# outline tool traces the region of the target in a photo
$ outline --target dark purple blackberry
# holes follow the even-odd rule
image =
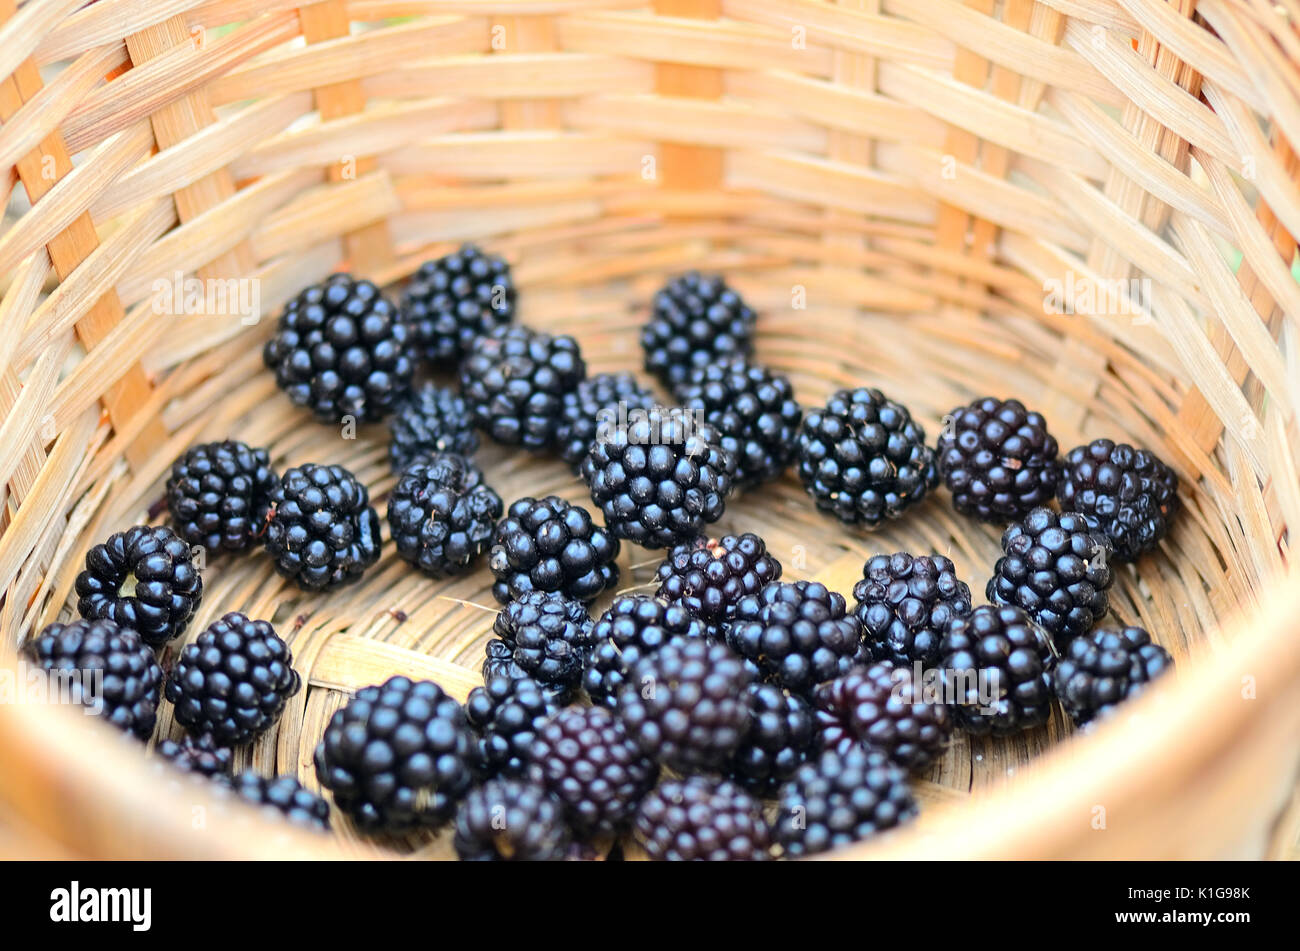
[[[596,442],[582,464],[582,474],[611,534],[649,548],[666,548],[701,534],[706,525],[717,521],[724,512],[726,499],[733,489],[735,458],[722,448],[720,434],[710,424],[696,424],[685,411],[656,408],[631,416],[626,427],[617,428]]]
[[[320,796],[305,788],[295,776],[285,775],[269,778],[247,770],[233,780],[231,788],[239,799],[270,814],[287,819],[291,824],[315,831],[328,831],[330,827],[328,803]]]
[[[912,419],[906,407],[885,397],[877,388],[839,389],[823,407],[806,412],[798,440],[798,475],[819,509],[829,512],[847,524],[874,528],[888,519],[899,517],[906,509],[921,502],[939,481],[932,450],[926,445],[924,429]]]
[[[1094,521],[1111,542],[1116,561],[1130,561],[1155,548],[1165,536],[1179,507],[1177,474],[1151,452],[1107,439],[1098,439],[1074,449],[1066,456],[1057,495],[1063,510],[1080,512]]]
[[[579,684],[590,653],[595,644],[592,621],[583,603],[556,592],[529,592],[509,603],[498,613],[493,629],[494,634],[510,648],[512,661],[519,670],[544,684],[568,691]]]
[[[397,406],[389,424],[389,459],[392,472],[399,473],[417,459],[445,452],[470,457],[479,447],[479,437],[473,426],[467,405],[456,391],[426,383]]]
[[[213,623],[181,651],[166,683],[165,696],[174,706],[175,720],[195,736],[208,736],[219,746],[240,746],[248,743],[275,724],[289,699],[299,691],[302,679],[292,666],[292,652],[267,620],[254,620],[233,611]]]
[[[1122,628],[1100,629],[1074,639],[1065,649],[1053,674],[1054,689],[1064,709],[1075,724],[1082,725],[1111,714],[1117,706],[1135,696],[1160,675],[1173,668],[1173,659],[1163,647],[1152,642],[1147,632],[1140,627],[1128,626]]]
[[[925,768],[940,755],[951,737],[952,719],[947,707],[938,697],[928,698],[923,685],[915,682],[911,669],[880,661],[868,667],[856,668],[840,678],[820,685],[814,690],[813,699],[821,748],[843,752],[856,745],[878,750],[903,767],[913,769]]]
[[[1050,502],[1060,474],[1057,441],[1050,435],[1042,415],[1028,411],[1020,401],[983,397],[946,415],[935,453],[939,471],[952,496],[954,507],[961,513],[980,520],[999,523],[1017,520],[1034,508]]]
[[[763,539],[753,532],[714,539],[699,536],[673,547],[658,568],[656,577],[659,582],[657,596],[668,601],[680,601],[699,619],[712,636],[721,636],[724,625],[732,616],[739,601],[745,596],[755,594],[767,584],[781,577],[782,567],[779,561],[768,553]]]
[[[793,779],[781,787],[777,817],[773,824],[773,839],[783,848],[785,857],[796,858],[821,853],[867,839],[912,819],[919,811],[908,785],[906,772],[881,752],[855,747],[843,752],[830,750],[800,767]]]
[[[576,388],[564,394],[556,437],[560,457],[577,472],[597,438],[620,426],[625,426],[630,416],[639,410],[648,410],[658,405],[657,398],[650,390],[642,386],[632,373],[600,373],[580,382]]]
[[[666,780],[643,800],[634,823],[636,834],[650,859],[660,861],[764,861],[770,859],[770,830],[763,816],[760,802],[735,783],[697,776],[677,780]]]
[[[167,503],[173,526],[180,537],[193,546],[201,546],[213,555],[223,551],[238,552],[252,547],[264,523],[269,504],[269,494],[279,478],[270,467],[268,450],[251,448],[243,443],[227,440],[192,447],[174,462],[166,488]]]
[[[114,534],[104,543],[93,547],[86,556],[86,568],[76,578],[74,587],[79,598],[77,611],[87,620],[107,619],[136,632],[148,646],[158,647],[182,633],[201,601],[203,585],[189,545],[168,527],[136,526],[124,532]]]
[[[223,778],[228,777],[233,757],[230,747],[218,746],[207,736],[197,738],[187,734],[179,742],[169,739],[160,740],[155,748],[155,754],[182,771],[210,778]]]
[[[401,832],[422,827],[438,827],[448,821],[473,782],[473,740],[462,707],[435,683],[396,676],[381,685],[362,688],[349,703],[333,715],[314,754],[315,769],[321,785],[333,792],[335,804],[365,831]]]
[[[511,504],[504,519],[496,526],[489,558],[489,567],[495,579],[493,594],[498,602],[505,603],[532,592],[558,592],[587,603],[618,583],[619,571],[616,561],[621,544],[610,532],[594,523],[588,510],[555,496],[549,496],[541,499],[523,498]]]
[[[438,453],[416,461],[403,471],[388,498],[387,518],[398,555],[430,577],[439,578],[460,574],[469,569],[488,547],[502,512],[502,502],[496,492],[483,483],[480,471],[462,456],[450,453]]]
[[[587,373],[577,342],[571,336],[555,336],[522,326],[499,327],[474,341],[460,367],[461,391],[476,426],[500,443],[537,451],[555,447],[564,394],[574,390]]]
[[[680,637],[704,637],[704,629],[683,605],[644,595],[627,595],[616,598],[608,610],[598,618],[592,631],[595,645],[583,677],[583,687],[594,703],[613,708],[618,693],[627,678],[629,668],[640,660]]]
[[[865,646],[874,660],[887,660],[908,668],[919,661],[927,669],[938,662],[939,643],[951,618],[968,614],[972,606],[970,588],[956,576],[954,563],[943,555],[917,556],[901,552],[891,555],[874,555],[863,566],[864,578],[852,589],[856,604],[854,613],[863,626]]]
[[[730,777],[759,795],[768,795],[779,785],[791,777],[806,760],[813,744],[815,731],[813,713],[808,701],[796,694],[791,694],[775,684],[753,683],[748,688],[753,715],[749,731],[727,766],[727,772]]]
[[[529,677],[497,676],[471,691],[465,705],[466,717],[476,736],[475,750],[477,771],[483,776],[519,776],[524,774],[531,745],[541,724],[559,709],[559,704],[545,690],[543,685]]]
[[[358,581],[366,570],[379,560],[381,542],[378,516],[370,505],[368,489],[342,466],[308,464],[286,470],[271,495],[272,511],[266,526],[265,545],[280,575],[309,591],[331,590]]]
[[[1050,638],[1020,607],[980,605],[967,616],[953,618],[940,644],[940,676],[945,699],[951,705],[956,725],[976,735],[1007,735],[1045,723],[1050,716],[1052,671],[1055,665],[1055,652]]]
[[[414,365],[409,352],[410,330],[400,319],[397,308],[385,298],[375,284],[340,273],[306,289],[284,307],[276,332],[262,350],[265,365],[274,372],[277,384],[296,406],[308,408],[319,422],[336,423],[349,416],[361,423],[383,420],[410,391]]]
[[[50,624],[23,645],[23,654],[39,669],[51,675],[50,689],[104,718],[114,726],[143,740],[149,739],[155,725],[163,674],[153,652],[137,633],[111,620],[103,619]]]
[[[671,280],[655,295],[650,320],[641,331],[641,343],[645,356],[645,369],[657,377],[672,391],[684,382],[692,369],[735,356],[746,357],[753,353],[752,338],[756,321],[755,314],[721,277],[691,272]]]
[[[1072,512],[1060,513],[1041,507],[1028,514],[1023,521],[1008,528],[1002,538],[1003,556],[998,560],[985,592],[988,600],[996,604],[1011,604],[1023,609],[1060,644],[1091,629],[1108,611],[1108,590],[1113,582],[1110,541],[1092,526],[1084,515]]]
[[[471,791],[461,805],[456,817],[453,845],[461,861],[558,861],[567,858],[572,841],[561,801],[540,786],[517,779],[493,779]]]
[[[469,350],[475,338],[511,321],[515,312],[516,292],[508,265],[501,257],[486,254],[472,244],[464,244],[457,251],[422,264],[412,277],[401,297],[401,316],[409,326],[414,351],[422,358],[437,366],[454,366]]]
[[[514,660],[514,650],[511,644],[499,638],[492,638],[487,642],[481,671],[485,684],[499,678],[504,678],[508,680],[523,679],[533,680],[530,674],[523,670]],[[545,696],[554,703],[562,706],[568,704],[573,698],[576,692],[575,686],[568,684],[555,685],[538,682]]]

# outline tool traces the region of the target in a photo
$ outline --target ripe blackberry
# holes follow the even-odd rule
[[[360,422],[382,421],[409,392],[413,371],[409,328],[401,321],[396,307],[369,280],[358,280],[347,274],[332,274],[325,282],[306,288],[285,306],[275,333],[262,350],[265,365],[275,373],[277,384],[296,406],[308,408],[319,422],[336,423],[349,416]]]
[[[328,803],[320,796],[307,789],[292,774],[268,778],[247,770],[233,780],[231,788],[239,799],[268,813],[285,818],[294,825],[317,831],[328,831],[330,827]]]
[[[252,620],[239,612],[231,612],[213,623],[182,649],[166,683],[165,696],[174,706],[175,719],[195,736],[208,736],[219,746],[240,746],[248,743],[275,724],[289,699],[299,691],[302,679],[292,666],[292,652],[267,620]]]
[[[228,776],[233,757],[230,747],[217,746],[209,735],[198,738],[188,734],[179,742],[169,739],[162,740],[155,746],[155,754],[182,771],[210,778],[224,778]]]
[[[847,673],[852,666],[867,659],[861,640],[861,625],[853,615],[846,615],[846,602],[842,595],[829,591],[823,584],[801,580],[796,582],[772,582],[756,594],[746,596],[738,602],[733,620],[727,628],[726,641],[735,651],[757,665],[764,677],[793,691],[806,694],[817,684]]]
[[[939,481],[932,451],[925,443],[925,430],[912,419],[906,407],[885,397],[877,388],[839,389],[823,407],[807,412],[798,439],[798,475],[819,509],[832,513],[844,523],[874,528],[923,500]]]
[[[593,623],[583,603],[558,593],[537,591],[528,593],[506,605],[498,614],[492,631],[511,650],[511,661],[520,671],[544,684],[567,691],[578,685],[595,641],[592,631]]]
[[[881,752],[855,747],[845,751],[829,750],[800,767],[793,778],[780,789],[778,814],[773,824],[773,838],[783,849],[786,857],[797,858],[820,853],[866,839],[914,818],[919,810],[908,786],[906,772]]]
[[[775,684],[753,683],[748,689],[753,714],[750,729],[727,765],[727,773],[734,780],[760,795],[767,795],[789,778],[806,760],[813,743],[815,731],[813,712],[808,702],[799,695],[789,693]]]
[[[516,779],[492,779],[471,791],[459,808],[455,822],[454,847],[461,861],[559,861],[567,857],[571,843],[571,834],[565,821],[563,805],[558,799],[539,785]]]
[[[745,596],[755,594],[767,584],[781,577],[782,567],[779,561],[768,553],[763,539],[752,532],[739,535],[729,534],[717,540],[700,536],[673,547],[657,570],[657,596],[668,601],[680,601],[702,622],[712,636],[721,636],[724,625],[732,616],[739,601]]]
[[[438,453],[416,461],[403,471],[389,496],[387,519],[398,555],[430,577],[439,578],[464,573],[489,546],[503,504],[496,492],[483,483],[480,471],[462,456],[451,453]]]
[[[1109,539],[1092,527],[1085,516],[1075,512],[1057,513],[1044,507],[1032,511],[1022,522],[1008,527],[1001,540],[1004,555],[998,560],[985,592],[990,603],[1009,604],[1022,608],[1060,644],[1091,629],[1108,611],[1108,592],[1113,580]]]
[[[504,776],[520,776],[524,774],[531,745],[540,726],[561,707],[554,697],[546,692],[542,684],[530,677],[495,676],[470,692],[465,705],[466,718],[475,735],[474,753],[479,774],[485,777]]]
[[[1100,629],[1075,639],[1067,646],[1054,671],[1053,680],[1054,689],[1066,712],[1075,724],[1081,725],[1113,713],[1117,705],[1137,695],[1153,680],[1173,667],[1173,659],[1163,647],[1152,642],[1147,632],[1140,627],[1129,626],[1121,628]]]
[[[857,668],[842,677],[818,686],[813,695],[820,747],[843,752],[856,745],[878,750],[903,767],[916,770],[927,766],[942,753],[952,734],[952,720],[946,704],[927,701],[921,684],[916,683],[909,668],[895,666],[887,661]]]
[[[598,437],[619,425],[623,425],[639,410],[648,410],[658,405],[657,397],[642,385],[632,373],[600,373],[580,382],[576,388],[564,394],[556,434],[556,441],[561,458],[576,471]]]
[[[1032,509],[1050,502],[1059,479],[1058,445],[1040,414],[1028,411],[1020,401],[984,397],[949,413],[938,440],[936,453],[939,470],[957,511],[979,520],[1003,523],[1021,518]]]
[[[87,620],[107,619],[136,632],[148,646],[158,647],[182,633],[201,601],[203,585],[189,545],[168,527],[136,526],[124,532],[112,534],[107,541],[92,548],[85,557],[86,568],[76,578],[74,587],[79,598],[77,611]]]
[[[448,821],[473,782],[472,738],[462,707],[434,682],[395,676],[379,686],[366,687],[332,717],[314,754],[317,777],[323,786],[333,791],[335,804],[363,830],[401,832],[420,827],[437,827]]]
[[[605,529],[595,524],[587,510],[554,495],[542,499],[522,498],[511,504],[504,519],[496,526],[489,558],[489,566],[495,579],[493,595],[502,604],[534,591],[557,592],[582,601],[591,601],[603,591],[616,585],[620,574],[616,560],[620,549],[619,541]]]
[[[789,378],[742,358],[696,367],[677,391],[682,407],[698,413],[720,432],[722,448],[736,457],[736,486],[751,487],[776,479],[784,472],[795,454],[796,439],[803,412],[794,397]]]
[[[479,436],[473,428],[467,404],[455,390],[426,384],[397,406],[389,424],[389,459],[392,472],[399,473],[419,458],[447,452],[470,457],[479,447]]]
[[[379,560],[381,543],[378,516],[370,505],[367,488],[342,466],[307,464],[286,471],[271,494],[272,512],[266,525],[265,544],[279,574],[308,591],[331,590],[359,580],[364,571]]]
[[[854,613],[863,626],[865,645],[872,659],[889,661],[908,668],[918,661],[927,669],[937,664],[940,639],[952,617],[968,615],[972,607],[970,588],[956,576],[954,563],[943,555],[917,556],[900,552],[890,555],[874,555],[863,565],[864,578],[852,589],[856,604]]]
[[[722,448],[720,434],[710,424],[696,424],[681,411],[656,408],[630,418],[629,423],[596,442],[582,464],[582,475],[612,534],[648,548],[666,548],[700,534],[705,526],[720,519],[733,486],[735,458]]]
[[[645,369],[655,375],[673,392],[685,381],[691,369],[736,356],[749,356],[753,351],[752,337],[756,320],[755,314],[721,277],[691,272],[671,280],[655,296],[650,320],[641,331],[641,344],[645,354]]]
[[[618,597],[596,622],[592,632],[595,645],[583,677],[583,687],[593,702],[611,708],[615,705],[618,693],[627,678],[629,669],[640,660],[679,638],[704,636],[704,629],[683,605],[644,595],[627,595]]]
[[[653,786],[658,775],[658,766],[645,756],[615,715],[603,707],[570,707],[560,711],[542,726],[533,744],[529,774],[531,780],[542,785],[561,800],[572,828],[582,839],[611,835],[625,827],[632,818],[640,801]]]
[[[980,605],[968,616],[953,618],[941,642],[940,674],[945,698],[952,705],[955,724],[976,735],[1007,735],[1045,723],[1050,716],[1052,671],[1055,665],[1055,652],[1049,636],[1020,608],[1011,606]]]
[[[454,365],[466,354],[475,338],[511,321],[515,312],[516,292],[508,264],[498,256],[485,254],[473,244],[464,244],[456,251],[438,259],[424,262],[412,277],[401,297],[401,314],[410,328],[415,353],[436,365]]]
[[[1117,561],[1130,561],[1155,548],[1164,537],[1179,507],[1177,474],[1151,452],[1107,439],[1099,439],[1071,450],[1064,460],[1064,470],[1056,492],[1063,510],[1077,511],[1093,519],[1110,541]]]
[[[460,368],[460,387],[475,425],[501,444],[521,446],[532,452],[555,446],[564,394],[574,390],[587,373],[577,342],[571,336],[555,336],[522,326],[504,326],[474,340]]]
[[[62,689],[65,682],[70,701],[96,712],[114,726],[146,741],[155,725],[163,674],[153,652],[136,632],[107,619],[50,624],[23,646],[24,655],[42,671],[66,678],[64,682],[53,681]]]
[[[770,830],[762,814],[761,803],[735,783],[693,776],[678,780],[665,781],[642,801],[634,823],[637,836],[650,859],[660,861],[762,861],[770,859]]]
[[[251,548],[264,523],[269,504],[269,494],[279,478],[270,467],[268,450],[251,448],[241,442],[227,440],[192,447],[174,462],[166,488],[167,503],[173,525],[178,535],[192,546],[202,546],[213,555],[221,551],[238,552]]]

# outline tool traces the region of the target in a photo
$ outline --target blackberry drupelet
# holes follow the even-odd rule
[[[582,474],[611,534],[649,548],[666,548],[701,534],[705,525],[718,521],[733,487],[735,458],[722,448],[720,434],[709,424],[696,425],[684,411],[656,408],[641,414],[595,443],[582,464]]]
[[[498,602],[505,603],[534,591],[557,592],[582,601],[592,601],[603,591],[616,585],[620,576],[616,560],[621,544],[609,531],[595,524],[587,510],[553,495],[542,499],[522,498],[511,504],[504,518],[496,527],[489,556],[489,566],[495,579],[493,594]]]
[[[1108,611],[1108,590],[1113,582],[1110,541],[1090,524],[1086,516],[1075,512],[1057,513],[1045,507],[1033,510],[1023,521],[1008,528],[1002,537],[1003,556],[998,560],[985,592],[988,600],[996,604],[1010,604],[1022,608],[1062,646],[1068,639],[1088,632]]]
[[[950,703],[956,725],[976,735],[1007,735],[1045,723],[1050,716],[1052,671],[1055,665],[1055,652],[1050,638],[1020,607],[980,605],[967,616],[952,619],[941,643],[941,678],[945,699]]]
[[[598,374],[580,382],[576,388],[564,394],[556,434],[556,441],[561,458],[577,472],[598,437],[612,428],[625,423],[639,410],[645,411],[659,405],[656,396],[639,382],[632,373],[623,372]]]
[[[504,326],[474,340],[460,368],[460,387],[475,425],[499,443],[537,451],[553,447],[556,443],[564,394],[574,390],[587,373],[577,342],[571,336],[555,336],[522,326]]]
[[[1034,508],[1050,502],[1060,474],[1057,441],[1050,434],[1040,413],[1028,411],[1020,401],[984,397],[948,413],[937,443],[936,455],[939,471],[952,496],[955,510],[979,520],[1002,523],[1017,520]]]
[[[506,605],[498,614],[492,632],[510,649],[512,662],[520,671],[544,684],[567,692],[578,686],[595,641],[592,620],[583,603],[558,593],[537,591],[528,593]]]
[[[747,357],[753,353],[753,335],[756,318],[754,313],[721,277],[691,272],[671,280],[655,295],[650,320],[641,331],[641,343],[645,356],[645,369],[655,375],[673,392],[684,382],[692,369],[735,356]]]
[[[155,725],[163,674],[152,650],[136,632],[107,619],[53,623],[23,645],[23,654],[41,670],[66,675],[71,702],[93,709],[100,708],[100,715],[114,726],[142,740],[148,740]]]
[[[349,416],[360,422],[382,421],[409,392],[414,368],[410,353],[410,330],[400,319],[397,308],[369,280],[358,280],[347,274],[333,274],[323,283],[306,288],[284,307],[275,335],[264,345],[264,364],[275,373],[277,384],[296,406],[308,408],[319,422],[336,423]]]
[[[279,574],[308,591],[330,590],[358,581],[366,569],[379,561],[381,541],[378,516],[370,505],[368,489],[342,466],[307,464],[286,471],[271,494],[272,512],[266,525],[265,544]]]
[[[86,556],[86,567],[75,580],[79,614],[87,620],[105,619],[136,632],[148,646],[158,647],[182,633],[201,601],[203,585],[189,545],[168,527],[136,526],[124,532],[114,534],[104,543],[93,547]]]
[[[268,778],[247,770],[236,777],[230,786],[234,794],[246,803],[282,817],[294,825],[317,831],[328,831],[330,827],[328,803],[320,796],[307,789],[291,774]]]
[[[366,687],[332,717],[314,754],[316,772],[321,785],[333,791],[335,804],[365,831],[401,832],[422,827],[438,827],[449,820],[473,782],[472,737],[462,707],[435,683],[395,676],[379,686]]]
[[[1168,532],[1169,526],[1179,507],[1177,474],[1152,453],[1106,439],[1099,439],[1074,449],[1065,457],[1063,473],[1056,493],[1063,510],[1080,512],[1094,521],[1111,542],[1117,561],[1130,561],[1155,548]]]
[[[634,823],[636,834],[650,859],[660,861],[762,861],[770,859],[770,830],[762,814],[761,803],[739,786],[729,781],[694,776],[665,781],[642,801]]]
[[[458,810],[455,822],[454,848],[461,861],[558,861],[567,858],[572,841],[561,801],[539,785],[516,779],[491,779],[470,792]]]
[[[919,810],[908,786],[906,772],[882,753],[856,747],[843,752],[829,750],[800,767],[793,778],[780,789],[778,814],[773,824],[773,839],[783,848],[785,857],[796,858],[820,853],[866,839],[914,818]]]
[[[192,447],[174,462],[166,488],[166,499],[173,526],[178,535],[192,546],[202,546],[213,555],[223,551],[238,552],[252,547],[265,522],[270,493],[279,478],[270,466],[268,450],[251,448],[241,442],[226,440]]]
[[[292,652],[267,620],[252,620],[239,612],[231,612],[214,622],[181,651],[166,683],[165,696],[174,706],[175,719],[194,736],[208,736],[219,746],[240,746],[248,743],[275,724],[289,699],[299,691],[302,679],[292,666]]]
[[[155,754],[182,771],[210,778],[224,778],[228,776],[233,758],[230,747],[217,746],[209,736],[197,738],[187,734],[180,742],[169,739],[162,740],[155,746]]]
[[[853,595],[856,601],[854,613],[863,626],[865,645],[873,660],[889,660],[900,666],[909,667],[919,661],[926,669],[937,664],[939,643],[951,618],[968,614],[972,606],[970,587],[957,578],[952,560],[940,555],[918,556],[901,552],[890,555],[874,555],[863,566],[864,579],[855,585]]]
[[[704,629],[683,604],[666,602],[661,599],[644,595],[625,595],[617,598],[597,620],[592,631],[595,644],[581,683],[592,702],[611,708],[615,705],[618,692],[627,679],[629,669],[642,658],[654,653],[669,643],[685,637],[704,637]]]
[[[867,667],[856,668],[842,677],[818,686],[813,696],[820,747],[842,752],[859,745],[885,753],[891,760],[908,769],[919,769],[927,766],[939,756],[951,737],[952,718],[946,705],[928,701],[909,668],[896,666],[888,662],[880,662]]]
[[[720,637],[726,622],[733,616],[736,606],[743,597],[757,593],[767,584],[781,577],[782,567],[779,561],[768,553],[763,539],[752,532],[713,539],[699,536],[673,547],[657,570],[657,596],[668,601],[680,601],[701,621],[711,636]]]
[[[926,445],[924,429],[912,419],[907,408],[873,388],[839,389],[823,407],[806,412],[798,439],[798,475],[818,508],[833,514],[847,524],[873,528],[921,502],[939,481],[932,450]]]
[[[389,460],[392,471],[397,475],[417,459],[445,452],[471,456],[479,447],[479,437],[473,426],[467,405],[457,392],[449,388],[425,384],[397,406],[389,424]]]
[[[1152,642],[1147,632],[1140,627],[1129,626],[1121,628],[1100,629],[1075,639],[1067,646],[1054,671],[1053,683],[1056,694],[1066,712],[1075,724],[1082,725],[1111,714],[1119,704],[1137,695],[1153,680],[1173,667],[1173,659],[1163,647]]]
[[[469,350],[475,338],[511,321],[515,315],[516,292],[508,264],[501,257],[486,254],[472,244],[464,244],[456,251],[438,259],[424,262],[411,278],[401,297],[401,315],[409,326],[415,353],[435,365],[454,366]]]
[[[400,557],[430,577],[441,578],[465,572],[489,547],[503,504],[496,492],[483,483],[480,471],[462,456],[451,453],[438,453],[418,460],[403,471],[389,496],[386,516],[394,543]]]
[[[465,705],[466,718],[475,735],[475,765],[480,775],[486,777],[523,775],[532,743],[540,726],[561,707],[554,697],[548,694],[543,685],[530,677],[496,676],[471,691]]]
[[[813,744],[815,729],[812,709],[807,700],[774,684],[753,683],[748,688],[753,715],[749,731],[727,765],[727,773],[734,780],[759,795],[768,795],[791,776],[806,760]]]

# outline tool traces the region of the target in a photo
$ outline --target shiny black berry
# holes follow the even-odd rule
[[[1064,461],[1064,468],[1057,494],[1063,510],[1080,512],[1093,520],[1110,541],[1117,561],[1130,561],[1155,548],[1166,535],[1179,507],[1177,474],[1152,453],[1106,439],[1098,439],[1070,451]]]
[[[729,761],[726,771],[731,778],[757,794],[768,796],[806,761],[813,745],[815,730],[813,712],[807,700],[774,684],[754,683],[748,689],[753,714],[749,731]]]
[[[466,403],[455,390],[426,383],[397,406],[389,424],[389,459],[392,472],[399,473],[417,459],[445,452],[471,456],[479,446],[479,437],[474,428]]]
[[[158,647],[182,633],[201,601],[203,585],[189,545],[168,527],[136,526],[124,532],[114,534],[104,543],[93,547],[86,556],[86,569],[77,576],[74,587],[79,598],[78,609],[83,618],[111,620],[136,632],[147,645]]]
[[[471,691],[465,705],[466,716],[475,736],[476,767],[482,776],[521,776],[525,771],[531,745],[540,726],[559,709],[559,704],[539,682],[528,676],[517,677],[497,676]]]
[[[286,775],[268,778],[249,771],[240,774],[232,782],[233,793],[243,802],[262,809],[272,815],[286,819],[294,825],[315,831],[328,831],[330,827],[328,803],[321,797],[307,789],[294,776]]]
[[[586,602],[618,583],[619,571],[616,561],[621,544],[608,530],[595,524],[587,510],[554,495],[542,499],[522,498],[511,504],[504,519],[497,525],[489,555],[489,566],[495,579],[492,595],[503,604],[535,591],[559,593]]]
[[[583,676],[583,687],[592,702],[613,708],[620,689],[626,681],[630,667],[678,638],[704,636],[704,628],[683,604],[644,595],[625,595],[617,598],[597,620],[592,632],[595,644]]]
[[[599,373],[580,382],[576,388],[564,394],[556,434],[556,442],[561,458],[576,471],[599,437],[626,423],[631,414],[649,409],[659,404],[656,396],[639,382],[632,373]]]
[[[730,357],[752,355],[755,314],[721,277],[691,272],[671,280],[655,295],[650,319],[641,332],[645,369],[657,377],[672,391],[684,383],[691,370]]]
[[[192,546],[203,546],[212,556],[222,551],[239,552],[252,547],[264,524],[271,491],[279,479],[269,464],[268,450],[251,448],[240,442],[228,440],[194,446],[174,462],[166,488],[167,503],[172,524],[178,535]]]
[[[487,549],[502,511],[502,502],[496,492],[483,483],[480,471],[463,457],[452,453],[439,453],[418,460],[403,471],[389,496],[387,518],[394,544],[400,557],[430,577],[439,578],[465,573]]]
[[[976,735],[1007,735],[1046,723],[1050,715],[1052,693],[1051,683],[1056,657],[1050,636],[1017,607],[981,605],[966,616],[952,619],[941,643],[940,677],[945,700],[951,705],[956,725]]]
[[[953,719],[937,688],[930,697],[923,683],[915,680],[911,669],[880,661],[867,667],[856,668],[844,676],[818,686],[813,693],[820,748],[844,751],[856,745],[883,752],[899,765],[910,769],[925,768],[941,754],[951,736]]]
[[[679,601],[702,622],[711,635],[720,636],[742,598],[758,593],[765,585],[781,577],[782,567],[779,561],[769,553],[762,538],[752,532],[739,535],[727,535],[716,539],[699,536],[673,547],[657,569],[658,597],[668,601]]]
[[[378,516],[371,506],[367,488],[342,466],[306,464],[286,471],[271,495],[272,511],[266,527],[265,544],[279,574],[308,591],[330,590],[358,581],[364,572],[379,560],[381,540]]]
[[[461,861],[560,861],[569,855],[571,836],[560,800],[539,785],[518,779],[492,779],[471,791],[460,806],[455,821],[454,848]]]
[[[401,297],[401,314],[410,329],[413,349],[420,357],[435,365],[454,366],[468,351],[475,338],[511,321],[515,312],[516,292],[508,265],[501,257],[486,254],[472,244],[464,244],[457,251],[422,264],[412,277]]]
[[[1035,507],[1046,505],[1052,497],[1060,474],[1057,441],[1051,435],[1041,414],[1027,410],[1020,401],[983,397],[946,415],[935,452],[939,471],[952,496],[954,507],[961,513],[980,520],[1001,523],[1019,519]]]
[[[856,603],[854,614],[862,624],[866,648],[873,660],[886,660],[909,668],[918,661],[927,669],[938,662],[940,641],[950,619],[970,613],[972,605],[970,588],[956,576],[954,563],[943,555],[917,556],[899,551],[891,555],[874,555],[863,566],[864,579],[855,585],[853,592]]]
[[[595,642],[592,620],[583,603],[558,593],[534,591],[509,602],[498,614],[492,630],[496,637],[510,649],[510,658],[516,668],[541,683],[566,692],[578,686]]]
[[[1160,675],[1173,668],[1173,659],[1163,647],[1152,642],[1147,632],[1139,626],[1099,629],[1073,640],[1065,649],[1055,669],[1053,683],[1056,694],[1066,712],[1078,726],[1112,714],[1117,706],[1135,696]]]
[[[658,861],[764,861],[770,859],[770,830],[763,816],[760,802],[736,784],[699,776],[665,781],[643,800],[635,820],[635,832],[650,859]]]

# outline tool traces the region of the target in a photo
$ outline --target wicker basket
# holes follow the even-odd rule
[[[1300,813],[1294,783],[1300,750],[1300,580],[1288,567],[1291,530],[1299,524],[1300,287],[1292,273],[1300,224],[1300,0],[654,0],[327,0],[309,5],[249,0],[0,0],[0,155],[7,220],[0,241],[0,593],[5,664],[23,637],[73,610],[69,594],[86,549],[112,531],[155,517],[168,464],[191,442],[232,436],[271,447],[276,464],[342,462],[381,496],[390,488],[382,430],[353,434],[311,423],[276,390],[259,350],[284,300],[339,267],[391,284],[458,241],[474,238],[513,261],[526,322],[576,334],[594,370],[639,368],[635,330],[664,276],[693,267],[722,270],[761,313],[759,356],[789,374],[806,405],[840,386],[870,383],[907,403],[933,434],[944,412],[978,394],[1016,395],[1045,412],[1064,447],[1103,434],[1151,446],[1179,470],[1187,509],[1163,549],[1119,573],[1114,613],[1148,628],[1177,657],[1179,672],[1106,727],[1077,738],[1062,720],[1006,741],[961,737],[919,786],[924,816],[913,828],[858,847],[853,856],[1162,857],[1296,855]],[[340,822],[332,838],[289,833],[194,794],[166,797],[135,746],[66,708],[0,705],[0,852],[28,856],[450,855],[445,836],[375,843]],[[189,636],[227,609],[275,619],[310,686],[238,765],[297,774],[314,789],[311,753],[329,717],[354,689],[398,672],[430,676],[462,697],[473,684],[490,621],[487,573],[435,584],[408,570],[391,549],[361,585],[321,598],[286,587],[260,555],[209,567],[204,602]],[[869,537],[820,517],[793,477],[734,500],[721,527],[762,532],[793,577],[817,577],[845,591],[869,553],[907,548],[948,553],[980,591],[997,552],[997,532],[955,516],[943,499]],[[585,491],[558,462],[486,447],[481,461],[504,498],[553,492],[578,501]],[[158,314],[157,289],[183,277],[258,293],[263,321],[222,313]],[[643,583],[656,556],[624,546],[624,577]],[[164,710],[159,736],[178,732]]]

